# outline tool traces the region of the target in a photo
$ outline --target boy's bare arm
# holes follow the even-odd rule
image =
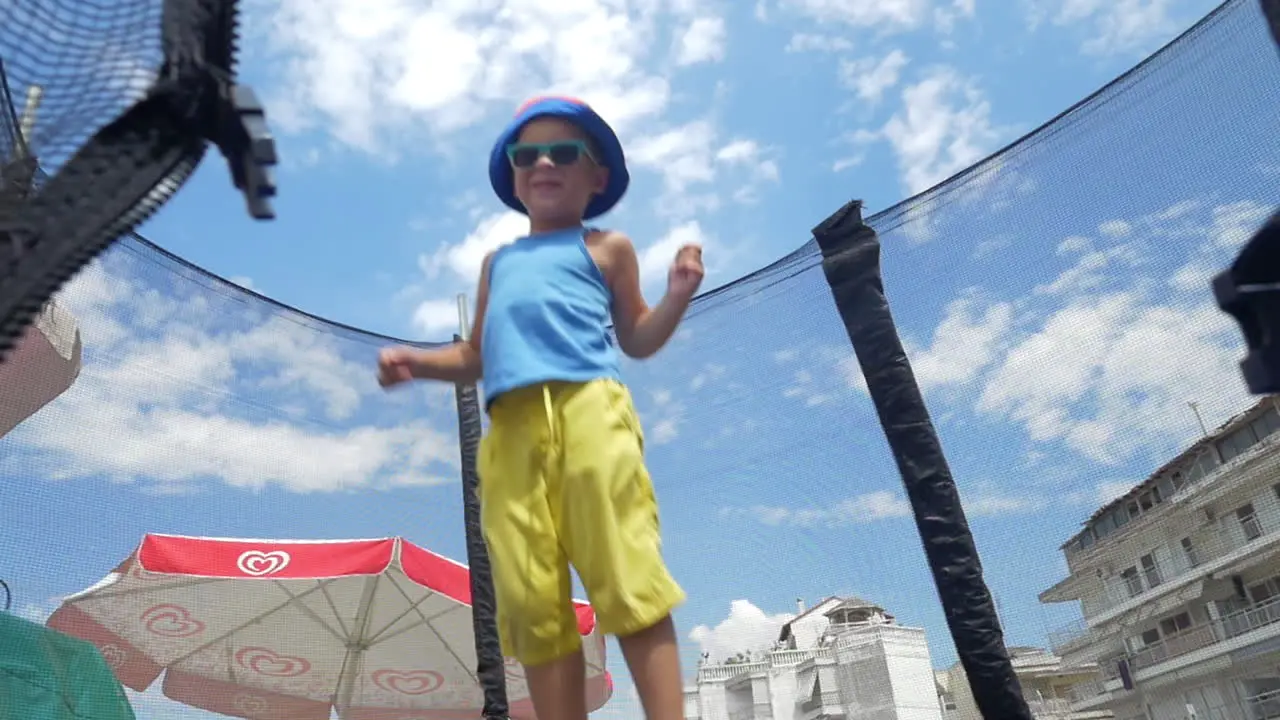
[[[604,241],[608,250],[610,261],[610,284],[614,299],[613,313],[615,329],[621,350],[629,356],[639,359],[647,358],[658,352],[673,335],[690,303],[691,298],[668,292],[657,306],[650,308],[644,299],[639,278],[638,258],[633,245],[628,237],[620,233],[610,232]]]
[[[483,371],[480,348],[489,287],[489,270],[492,252],[484,258],[477,293],[475,315],[468,339],[443,348],[423,351],[416,357],[411,365],[411,372],[414,378],[444,381],[453,383],[468,384],[476,382],[481,378]]]

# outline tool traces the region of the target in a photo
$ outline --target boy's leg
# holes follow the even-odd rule
[[[583,653],[580,646],[576,651],[553,661],[539,665],[524,665],[531,699],[539,720],[550,718],[557,720],[586,720],[588,716],[585,683],[586,667]]]
[[[683,680],[681,671],[678,644],[673,620],[669,614],[656,624],[632,634],[618,637],[619,642],[629,669],[637,688],[647,718],[651,720],[684,720]]]
[[[491,407],[489,433],[482,443],[478,457],[482,523],[491,560],[497,606],[497,622],[504,655],[515,658],[523,664],[537,717],[558,720],[586,720],[583,660],[577,618],[571,606],[571,578],[566,554],[558,538],[555,508],[549,503],[548,482],[556,454],[547,452],[553,440],[541,388],[530,388],[506,394]]]
[[[561,541],[581,577],[603,633],[618,636],[649,720],[683,720],[683,691],[676,634],[670,612],[686,598],[670,574],[662,558],[657,502],[643,459],[643,436],[627,389],[612,381],[596,381],[565,391],[558,405],[564,453],[561,476],[551,484],[551,501],[560,511]]]

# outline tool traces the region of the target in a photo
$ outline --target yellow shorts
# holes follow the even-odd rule
[[[482,523],[493,570],[499,631],[504,654],[528,665],[539,665],[562,657],[582,647],[575,614],[572,610],[570,563],[576,568],[603,634],[625,636],[645,629],[666,617],[686,596],[671,576],[662,558],[657,502],[643,459],[643,435],[628,389],[613,380],[597,380],[585,383],[546,383],[503,393],[489,408],[490,428],[479,449],[478,465]]]

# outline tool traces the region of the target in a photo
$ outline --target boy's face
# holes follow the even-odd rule
[[[524,205],[531,219],[566,219],[573,215],[579,221],[592,198],[606,188],[609,172],[593,159],[591,147],[584,132],[574,124],[559,118],[535,118],[525,125],[516,141],[520,144],[539,145],[537,159],[531,165],[522,166],[536,150],[528,149],[522,151],[525,157],[513,159],[515,195]],[[578,144],[577,151],[556,145],[565,143]]]

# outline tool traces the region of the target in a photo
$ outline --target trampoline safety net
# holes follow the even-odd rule
[[[1280,56],[1258,2],[1231,0],[1140,66],[1024,139],[927,193],[864,219],[856,201],[813,230],[796,228],[797,251],[697,300],[673,343],[654,359],[623,364],[641,418],[672,571],[690,597],[677,613],[690,720],[1029,720],[1258,720],[1280,717],[1280,398],[1250,393],[1241,376],[1241,329],[1216,306],[1209,282],[1278,208],[1280,175]],[[493,658],[484,684],[475,679],[493,629],[479,608],[485,588],[465,568],[479,551],[463,505],[474,480],[475,395],[441,384],[382,393],[371,368],[378,349],[396,341],[318,319],[238,287],[170,255],[140,235],[126,235],[58,290],[0,370],[0,509],[0,708],[0,718],[67,717],[460,720],[490,712],[531,719],[522,668]],[[589,649],[588,694],[593,717],[630,720],[644,716],[614,639],[601,639],[587,607],[577,613]],[[85,73],[47,91],[46,112],[74,126],[77,113],[118,113],[125,95]],[[141,28],[137,45],[101,52],[158,54],[154,17],[114,15]],[[0,27],[0,47],[37,26]],[[86,138],[69,136],[51,152],[69,154]],[[4,57],[11,76],[35,60]]]

